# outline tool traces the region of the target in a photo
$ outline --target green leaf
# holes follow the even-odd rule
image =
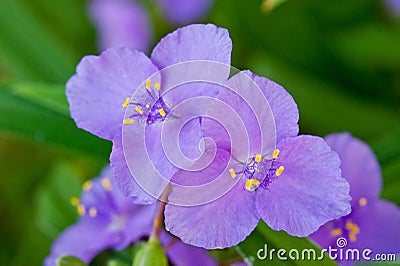
[[[53,111],[69,116],[69,109],[68,104],[65,93],[65,84],[35,83],[19,82],[21,83],[13,83],[9,85],[12,94],[20,97],[21,98],[26,99],[43,106]]]
[[[79,198],[82,182],[80,178],[76,176],[72,170],[68,165],[63,163],[63,164],[56,165],[53,171],[50,175],[49,183],[45,184],[38,190],[36,198],[36,204],[37,208],[36,213],[36,223],[42,232],[53,238],[55,238],[66,227],[72,224],[76,220],[77,216],[76,210],[70,203],[71,198],[75,197]]]
[[[283,231],[275,231],[269,228],[264,222],[260,222],[256,229],[238,246],[239,252],[244,256],[245,260],[253,265],[299,265],[338,265],[333,261],[324,253],[323,258],[321,255],[321,249],[315,245],[306,238],[300,238],[291,236]],[[282,260],[278,259],[277,253],[280,249],[285,250],[286,254],[280,254],[288,260]],[[292,249],[298,251],[299,255],[299,259],[290,259],[296,257],[295,251],[290,253]],[[317,260],[308,259],[309,253],[312,259],[314,251],[315,253],[315,258],[321,258]],[[270,256],[271,249],[275,249],[272,258]],[[259,253],[261,260],[258,256],[257,253]],[[268,256],[263,259],[266,254]],[[301,259],[303,255],[305,259]]]
[[[15,135],[24,137],[42,143],[54,144],[60,147],[71,149],[95,156],[106,157],[110,152],[110,143],[78,128],[72,119],[67,115],[65,115],[66,110],[65,99],[60,90],[52,92],[46,86],[42,88],[36,85],[31,85],[38,94],[37,96],[34,92],[28,92],[30,87],[26,85],[18,85],[14,88],[9,86],[0,86],[0,123],[0,131]],[[51,97],[40,97],[40,95],[51,95]]]
[[[56,260],[57,266],[87,266],[87,264],[82,261],[78,258],[71,256],[65,256],[60,258]]]
[[[67,46],[65,46],[55,38],[49,31],[45,29],[31,13],[27,10],[25,5],[21,4],[19,0],[10,1],[6,0],[0,0],[0,59],[11,73],[16,77],[25,80],[41,80],[63,82],[73,73],[76,58]]]
[[[168,265],[168,261],[165,252],[160,243],[158,239],[156,239],[150,238],[148,242],[143,245],[138,251],[134,257],[133,266],[166,266]]]
[[[281,84],[290,92],[297,104],[300,111],[300,123],[307,128],[310,132],[323,136],[333,132],[348,131],[360,138],[366,139],[382,135],[382,129],[384,129],[400,127],[400,121],[398,117],[398,109],[385,106],[374,102],[365,101],[347,94],[341,89],[316,77],[305,72],[301,69],[294,68],[282,61],[269,54],[259,54],[253,58],[254,70],[260,74],[269,78]]]

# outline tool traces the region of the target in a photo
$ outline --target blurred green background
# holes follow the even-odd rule
[[[111,145],[77,128],[70,117],[64,91],[65,83],[75,70],[75,66],[84,55],[97,54],[95,30],[87,18],[87,3],[82,0],[0,0],[0,223],[0,265],[39,265],[48,253],[52,241],[60,231],[77,218],[74,208],[68,204],[70,197],[79,196],[82,180],[95,176],[107,161]],[[208,15],[202,22],[210,22],[229,30],[233,43],[232,64],[240,69],[250,69],[254,72],[274,80],[283,85],[294,96],[300,111],[300,132],[323,136],[331,132],[348,131],[372,146],[382,166],[384,181],[382,197],[400,204],[400,19],[380,1],[358,0],[318,0],[287,1],[269,12],[262,9],[262,0],[216,0]],[[174,29],[163,20],[157,7],[149,1],[142,1],[151,14],[154,28],[154,46],[160,38]]]

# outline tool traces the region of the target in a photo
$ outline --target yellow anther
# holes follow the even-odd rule
[[[150,108],[150,104],[146,104],[145,106],[146,108]]]
[[[91,207],[89,210],[89,216],[91,217],[95,217],[97,214],[97,209],[95,207]]]
[[[272,154],[274,159],[278,158],[280,151],[279,149],[275,149],[273,152],[273,154]]]
[[[122,107],[126,107],[129,103],[130,99],[128,96],[124,101],[122,105]]]
[[[359,227],[355,224],[353,224],[352,232],[356,233],[356,234],[360,232],[360,231]]]
[[[276,171],[275,175],[276,173],[276,176],[280,177],[279,176],[283,173],[284,169],[284,166],[280,166]]]
[[[133,124],[134,123],[134,119],[124,119],[123,122],[123,124]]]
[[[350,232],[349,235],[349,239],[351,242],[355,242],[357,240],[356,233],[352,232]]]
[[[159,83],[155,83],[154,87],[158,90],[160,90],[161,86],[161,84]]]
[[[87,191],[91,189],[93,185],[92,181],[88,180],[89,181],[84,182],[82,187],[84,191]]]
[[[335,229],[331,231],[331,235],[335,237],[337,236],[341,236],[343,232],[342,233],[342,229],[338,228],[336,229]]]
[[[148,79],[147,78],[146,83],[145,85],[146,89],[150,89],[151,87],[151,81],[152,80]]]
[[[101,181],[102,185],[106,191],[110,191],[111,189],[111,183],[109,179],[107,178],[101,178],[103,179]]]
[[[363,197],[359,199],[359,205],[361,206],[365,206],[367,203],[367,199]]]
[[[261,154],[258,154],[256,155],[254,161],[255,159],[255,162],[259,163],[260,162],[262,157],[261,158]]]
[[[159,111],[160,115],[163,117],[167,116],[166,115],[166,113],[164,109],[162,107]]]
[[[143,110],[138,106],[136,106],[135,109],[135,111],[139,113],[139,114],[143,114]]]
[[[247,179],[245,186],[246,190],[250,191],[254,191],[260,184],[260,182],[258,180],[254,179],[249,179],[248,181]]]
[[[76,197],[72,197],[70,200],[71,205],[75,207],[77,207],[79,203],[79,199]]]
[[[232,169],[229,169],[229,172],[232,178],[235,178],[236,177],[236,173],[235,173],[234,169],[230,168]]]
[[[85,207],[84,205],[80,204],[78,204],[77,209],[78,214],[81,216],[85,215],[86,212]]]
[[[353,226],[353,224],[351,220],[347,220],[345,226],[347,230],[352,230]]]

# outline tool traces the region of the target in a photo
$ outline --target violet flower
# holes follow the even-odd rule
[[[393,14],[399,16],[400,14],[400,0],[386,0],[384,1],[387,8],[391,11],[392,11]]]
[[[143,51],[147,51],[150,47],[152,36],[152,28],[150,20],[145,9],[140,4],[135,1],[127,0],[91,0],[89,3],[89,15],[97,31],[98,37],[98,45],[101,51],[111,47],[126,47]]]
[[[230,135],[221,124],[212,120],[203,120],[203,127],[205,136],[213,138],[217,146],[215,159],[208,167],[200,171],[180,171],[170,180],[176,183],[187,185],[200,185],[211,181],[217,176],[227,181],[236,182],[231,190],[218,199],[199,206],[180,206],[167,204],[165,212],[165,221],[166,229],[186,243],[209,249],[233,246],[246,238],[258,224],[261,217],[273,230],[284,230],[292,235],[303,237],[315,232],[319,227],[327,222],[348,214],[350,210],[349,184],[341,175],[339,158],[322,138],[306,135],[298,136],[298,111],[294,100],[284,88],[274,82],[246,71],[233,76],[227,83],[240,92],[240,96],[228,90],[222,90],[217,98],[226,103],[239,115],[247,130],[247,136],[243,135],[242,142],[249,138],[250,152],[241,148],[241,142],[236,146],[230,144]],[[268,118],[268,107],[262,104],[261,97],[255,96],[257,91],[251,87],[245,77],[250,77],[257,85],[268,102],[273,116],[267,123],[259,125],[253,113]],[[210,108],[209,113],[222,113],[218,105]],[[254,105],[250,108],[242,98],[254,99]],[[264,134],[276,128],[276,145],[272,134]],[[221,115],[229,117],[231,112],[226,112]],[[170,200],[174,195],[174,190],[170,195]]]
[[[153,221],[156,210],[156,205],[148,205],[144,206],[136,205],[130,200],[124,197],[116,187],[111,176],[111,168],[107,167],[102,173],[100,177],[84,183],[83,188],[83,192],[80,200],[76,198],[71,199],[71,203],[76,206],[78,212],[81,217],[76,223],[65,230],[55,241],[52,247],[51,254],[46,258],[45,263],[46,266],[56,265],[56,260],[62,256],[74,256],[88,263],[101,252],[109,248],[114,249],[121,250],[126,248],[133,243],[137,242],[144,237],[149,237],[152,230]],[[185,244],[163,231],[160,238],[161,242],[163,246],[170,246],[167,250],[167,254],[169,261],[176,265],[216,265],[215,260],[203,249],[190,246]]]
[[[150,47],[153,33],[152,24],[147,10],[136,0],[91,0],[89,3],[89,16],[96,29],[98,36],[98,44],[101,51],[111,47],[126,47],[137,50],[147,52]],[[180,25],[196,22],[200,20],[211,6],[212,0],[157,0],[157,3],[167,20],[173,24]]]
[[[157,0],[157,1],[163,12],[165,16],[170,22],[174,24],[181,25],[189,23],[198,22],[210,8],[213,1],[211,0],[183,0],[185,1],[179,0]]]
[[[357,249],[361,252],[367,248],[372,250],[371,259],[376,254],[400,253],[400,233],[398,229],[400,222],[400,209],[393,203],[378,198],[382,187],[382,180],[380,167],[378,162],[372,151],[366,144],[347,133],[337,133],[329,135],[325,138],[328,143],[339,155],[342,161],[341,167],[343,175],[350,182],[350,188],[352,211],[349,215],[328,223],[323,226],[316,232],[309,237],[323,248],[338,248],[336,241],[340,237],[345,238],[347,242],[347,246],[342,249]],[[340,264],[350,264],[358,261],[346,261],[342,260]]]
[[[77,73],[68,81],[66,93],[70,106],[71,115],[78,126],[100,137],[113,141],[113,151],[110,158],[117,184],[122,190],[125,196],[130,197],[137,203],[142,204],[152,203],[157,199],[143,190],[136,182],[129,171],[127,163],[137,164],[148,155],[144,153],[128,157],[126,161],[122,144],[122,124],[126,125],[133,130],[139,131],[146,127],[146,136],[150,139],[146,143],[147,152],[151,156],[156,157],[155,164],[157,168],[163,170],[163,176],[168,180],[177,172],[178,168],[172,165],[164,155],[159,137],[163,124],[171,123],[170,108],[185,99],[200,95],[216,96],[217,90],[212,85],[190,84],[184,85],[185,91],[179,94],[173,93],[163,95],[164,87],[158,76],[151,81],[150,77],[159,70],[175,64],[195,60],[207,60],[226,64],[226,68],[211,73],[223,84],[229,76],[230,55],[232,47],[231,41],[227,30],[209,24],[207,25],[192,25],[181,28],[163,38],[156,46],[153,51],[150,59],[143,53],[125,48],[111,48],[97,56],[85,56],[77,67]],[[198,145],[198,141],[201,134],[199,120],[192,120],[182,129],[181,140],[189,146]],[[174,72],[161,78],[168,81],[197,75],[199,69],[187,68],[178,73]],[[143,137],[136,137],[132,134],[127,134],[131,137],[125,144],[133,148],[126,152],[137,151],[138,142],[143,142]],[[155,180],[151,171],[144,166],[142,175],[151,180]],[[134,107],[134,112],[129,118],[123,119],[127,107]],[[130,98],[138,87],[138,96],[134,99]],[[154,184],[157,189],[161,186]]]

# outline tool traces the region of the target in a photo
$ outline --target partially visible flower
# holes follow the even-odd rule
[[[350,189],[352,212],[346,216],[328,223],[323,226],[316,232],[309,237],[323,248],[333,247],[337,248],[337,239],[341,237],[346,239],[347,245],[342,249],[358,249],[361,255],[362,249],[371,249],[373,253],[369,257],[374,258],[375,254],[400,253],[400,233],[399,229],[400,221],[400,209],[393,203],[378,198],[382,187],[382,181],[380,167],[372,151],[366,144],[347,133],[338,133],[329,135],[325,138],[328,143],[339,155],[342,162],[341,167],[343,175],[350,183]],[[350,264],[358,261],[344,261],[340,264]]]
[[[400,0],[385,0],[385,3],[387,7],[390,11],[396,15],[400,15]]]
[[[143,51],[148,51],[152,37],[152,26],[146,11],[140,4],[135,1],[127,0],[91,0],[89,3],[89,9],[90,17],[97,31],[98,37],[98,45],[101,51],[111,47],[126,47]]]
[[[209,9],[213,1],[214,0],[157,0],[165,16],[171,23],[175,24],[180,25],[197,22],[202,18]]]
[[[120,250],[124,249],[133,243],[138,242],[141,238],[149,237],[151,232],[156,209],[156,205],[139,206],[123,196],[115,185],[111,176],[111,168],[107,167],[103,172],[100,177],[86,182],[83,186],[83,192],[80,199],[76,198],[71,198],[71,203],[76,207],[78,212],[81,217],[76,223],[68,228],[57,238],[53,244],[50,255],[45,259],[45,266],[51,266],[56,265],[57,258],[64,256],[74,256],[88,263],[97,255],[102,251],[110,248]],[[193,261],[197,265],[215,265],[215,262],[206,250],[190,246],[185,244],[163,231],[161,235],[161,243],[165,246],[169,246],[167,250],[167,255],[170,261],[175,265],[192,265]]]
[[[284,88],[270,80],[247,71],[234,75],[228,82],[227,86],[235,88],[235,92],[227,90],[221,90],[217,98],[227,104],[233,109],[226,110],[218,102],[209,109],[209,115],[218,113],[238,128],[242,122],[247,130],[247,135],[239,136],[240,141],[236,143],[230,142],[236,132],[228,132],[220,123],[206,118],[202,123],[205,136],[210,137],[215,141],[217,148],[215,159],[208,167],[200,171],[180,171],[172,178],[173,182],[185,185],[199,185],[219,179],[233,187],[226,194],[206,204],[186,207],[167,204],[165,212],[166,229],[186,243],[206,248],[222,248],[235,245],[246,238],[254,229],[262,218],[273,230],[285,230],[291,235],[304,237],[316,231],[322,225],[329,221],[348,214],[350,210],[349,184],[341,175],[339,158],[322,138],[306,135],[298,136],[298,111],[294,100]],[[241,119],[235,123],[231,117],[231,113],[237,113]],[[250,106],[242,99],[255,99]],[[242,144],[249,139],[249,150]],[[254,113],[258,113],[261,123],[257,120]],[[269,112],[268,103],[273,113]],[[250,85],[256,83],[258,88]],[[174,196],[173,190],[169,198]]]
[[[136,203],[147,204],[155,202],[156,198],[144,191],[133,178],[128,168],[129,163],[137,164],[149,154],[150,158],[156,157],[154,164],[158,170],[163,171],[163,177],[169,180],[178,169],[165,157],[160,137],[163,126],[179,118],[181,114],[171,114],[172,107],[186,99],[200,95],[215,96],[217,92],[210,84],[187,84],[180,86],[180,93],[164,93],[166,89],[160,80],[149,79],[159,70],[178,63],[199,60],[219,62],[227,66],[225,69],[209,71],[223,83],[228,79],[232,45],[228,31],[211,24],[205,25],[200,24],[183,27],[164,37],[155,47],[150,58],[140,52],[126,48],[109,48],[98,56],[85,56],[77,67],[77,72],[67,83],[66,93],[70,106],[71,115],[78,126],[100,137],[113,141],[113,150],[111,156],[111,163],[117,183],[127,197],[134,199]],[[136,154],[125,158],[122,142],[122,128],[124,124],[133,130],[140,131],[146,127],[147,153]],[[182,129],[181,139],[189,146],[198,145],[201,132],[199,120],[190,120]],[[137,152],[137,147],[144,142],[143,136],[137,137],[132,134],[128,134],[128,139],[124,144],[131,148],[124,151],[130,153]],[[189,69],[181,73],[169,73],[162,77],[163,80],[176,80],[199,73],[198,69]],[[143,174],[148,180],[165,181],[154,177],[155,173],[150,168],[142,167]],[[124,119],[124,113],[131,105],[133,112],[128,119]],[[155,182],[153,186],[158,190],[161,185]],[[137,97],[130,99],[138,88]]]

